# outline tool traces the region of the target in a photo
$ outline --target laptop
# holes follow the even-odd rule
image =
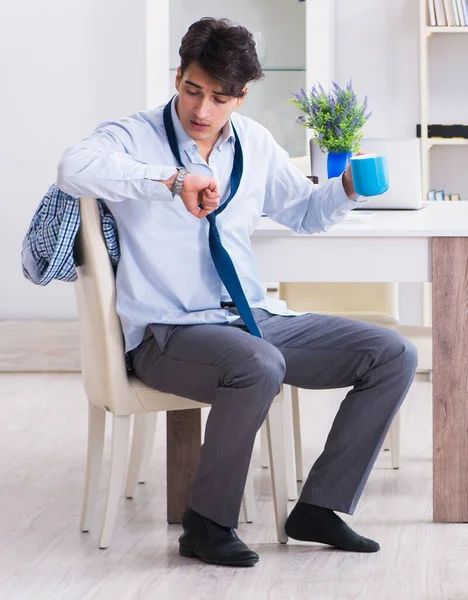
[[[389,176],[389,190],[382,195],[370,197],[368,202],[357,208],[364,210],[390,210],[394,209],[401,210],[419,210],[428,204],[423,199],[421,175],[421,165],[420,140],[416,138],[397,139],[385,138],[362,138],[361,143],[361,153],[380,154],[386,156]]]

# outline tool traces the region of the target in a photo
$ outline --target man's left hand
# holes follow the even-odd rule
[[[342,178],[343,187],[346,194],[350,200],[353,200],[356,194],[352,173],[351,166],[351,162],[349,162],[348,166],[345,172],[343,173]],[[359,152],[356,154],[359,156],[365,153]]]

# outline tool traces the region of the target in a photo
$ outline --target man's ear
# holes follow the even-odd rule
[[[175,86],[178,93],[179,91],[180,85],[182,77],[182,74],[181,67],[179,66],[176,73],[175,84]]]
[[[237,103],[235,109],[236,110],[240,108],[243,104],[247,96],[248,92],[248,88],[249,87],[245,86],[242,91],[242,96],[238,97],[237,99]]]

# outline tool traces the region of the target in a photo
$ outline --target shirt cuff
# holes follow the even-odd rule
[[[148,165],[145,171],[145,179],[147,194],[152,200],[161,201],[173,201],[173,195],[166,185],[162,182],[170,178],[177,173],[176,167],[171,167]]]
[[[148,165],[145,171],[145,178],[150,179],[156,181],[164,181],[169,179],[177,173],[177,167],[167,166]]]
[[[335,179],[334,186],[334,190],[335,200],[339,203],[341,199],[342,204],[351,203],[351,209],[354,208],[352,204],[363,204],[369,202],[370,198],[362,198],[359,194],[355,194],[354,198],[350,199],[347,195],[344,189],[342,178],[343,174]]]
[[[350,200],[345,191],[342,180],[342,175],[341,175],[333,179],[333,192],[334,204],[336,208],[343,208],[349,210],[353,209],[353,200]]]

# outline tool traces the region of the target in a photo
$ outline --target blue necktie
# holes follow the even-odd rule
[[[254,318],[250,307],[247,301],[232,260],[222,244],[219,232],[216,223],[216,216],[223,211],[237,192],[243,172],[243,157],[242,148],[236,131],[234,127],[235,145],[234,161],[231,176],[231,186],[229,198],[221,206],[206,217],[209,223],[209,246],[213,262],[221,280],[229,293],[232,300],[236,306],[249,332],[253,335],[262,338],[262,334]],[[180,154],[171,114],[171,105],[173,99],[164,107],[163,116],[166,133],[172,152],[180,166],[184,166]]]

